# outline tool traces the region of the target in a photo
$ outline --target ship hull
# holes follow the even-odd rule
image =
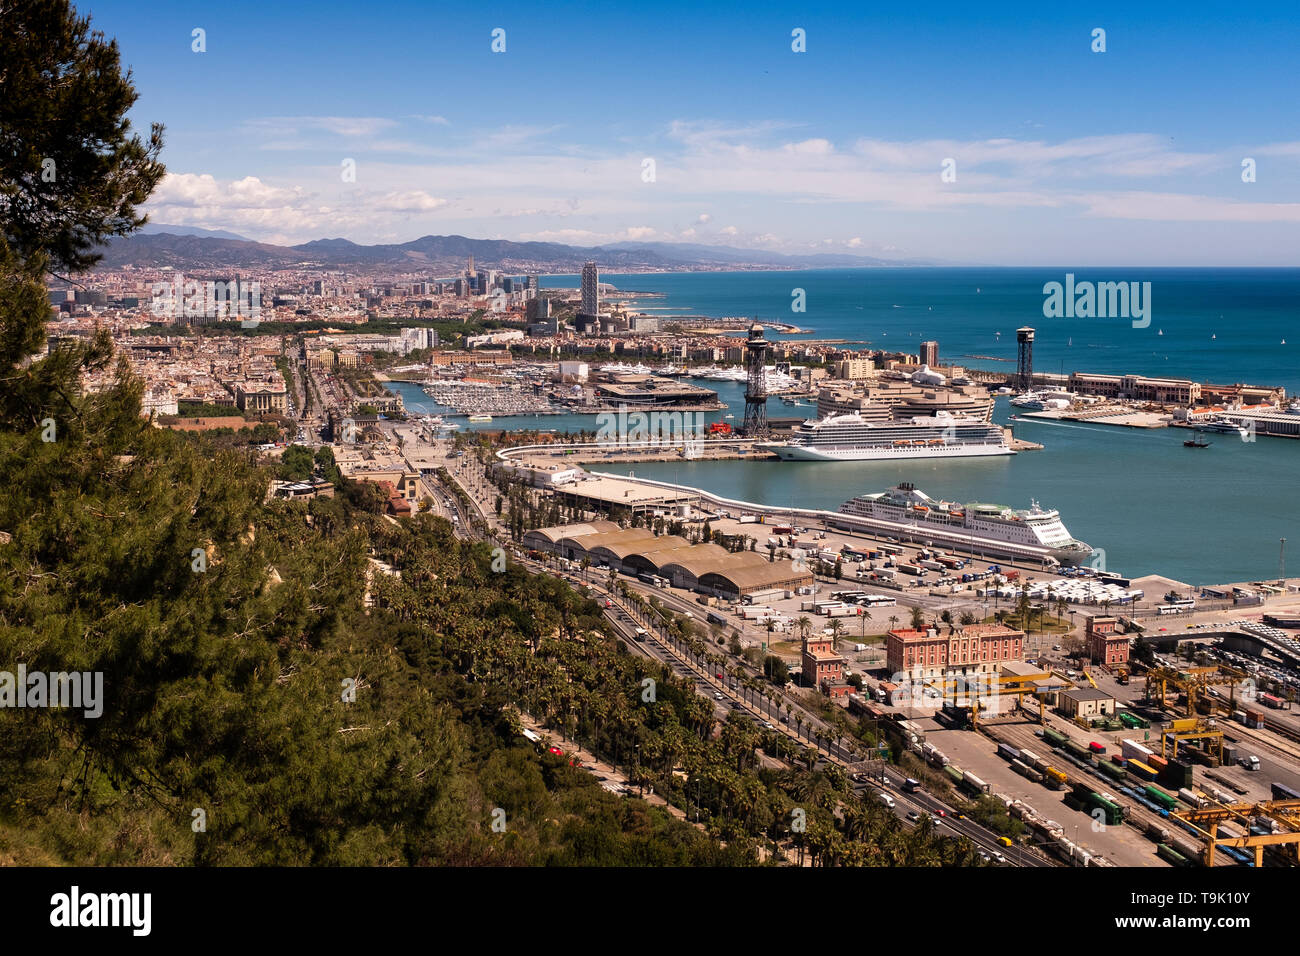
[[[842,448],[781,444],[766,446],[784,461],[887,461],[944,458],[1003,456],[1016,454],[1010,447],[998,445],[962,445],[958,444],[923,448],[895,448],[891,446]]]

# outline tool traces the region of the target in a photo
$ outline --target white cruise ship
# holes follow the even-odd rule
[[[915,417],[903,422],[870,422],[858,414],[845,414],[803,423],[796,427],[789,441],[762,443],[758,446],[775,452],[783,461],[855,461],[988,456],[1014,454],[1001,427],[987,422],[941,414],[933,417]]]
[[[979,503],[962,504],[935,500],[908,483],[903,483],[885,492],[855,497],[841,506],[840,513],[874,519],[910,533],[933,533],[949,543],[979,545],[1009,544],[1044,550],[1048,555],[1063,564],[1082,564],[1093,552],[1090,546],[1073,538],[1063,524],[1058,511],[1042,509],[1035,500],[1029,509],[1016,510],[1002,505]]]

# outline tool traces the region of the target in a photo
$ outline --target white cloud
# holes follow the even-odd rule
[[[845,245],[850,248],[857,248],[861,247],[863,243],[861,237],[854,237],[846,241]]]

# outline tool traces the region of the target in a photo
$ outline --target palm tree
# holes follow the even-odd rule
[[[832,645],[833,649],[837,648],[839,637],[843,629],[843,623],[837,618],[831,620],[830,625],[832,640]]]
[[[800,632],[802,639],[806,640],[812,625],[811,619],[806,616],[800,616],[796,622]]]

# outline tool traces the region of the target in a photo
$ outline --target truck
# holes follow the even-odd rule
[[[741,514],[738,520],[741,524],[750,523],[758,523],[758,516],[751,514]]]
[[[919,561],[920,566],[929,570],[940,572],[945,571],[946,569],[945,565],[936,560],[930,559]]]
[[[1248,755],[1239,758],[1239,764],[1249,771],[1260,771],[1262,766],[1257,755]]]
[[[897,570],[906,574],[918,577],[924,577],[927,572],[924,568],[909,564],[903,563],[897,564]]]
[[[958,570],[965,567],[965,562],[957,558],[949,556],[940,556],[935,559],[950,570]]]
[[[1002,576],[1008,581],[1015,581],[1019,576],[1019,571],[1013,568],[1001,572]]]

